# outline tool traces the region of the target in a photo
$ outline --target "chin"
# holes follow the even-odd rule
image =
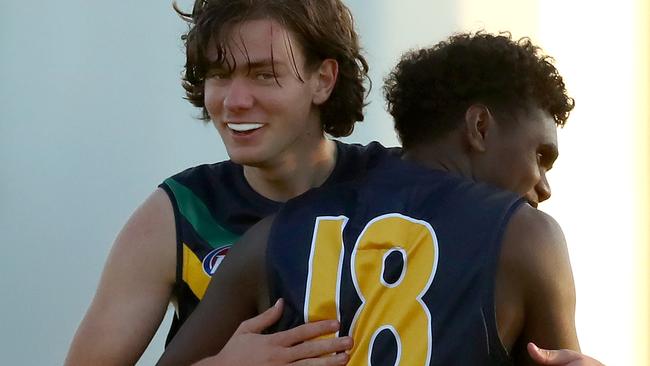
[[[259,160],[249,156],[245,156],[233,154],[229,156],[231,161],[237,164],[242,165],[256,166],[260,163]]]
[[[237,164],[255,167],[260,167],[264,166],[265,160],[261,154],[256,154],[251,152],[243,153],[238,152],[238,153],[229,153],[229,157],[231,161]]]
[[[237,164],[258,168],[266,168],[271,167],[273,162],[278,160],[278,153],[274,150],[263,144],[252,146],[237,146],[234,148],[226,149],[229,157],[231,161]]]

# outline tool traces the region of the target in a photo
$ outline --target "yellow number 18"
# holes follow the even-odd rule
[[[430,313],[421,298],[429,288],[435,275],[439,253],[435,232],[427,222],[411,218],[400,214],[393,213],[377,217],[368,222],[357,239],[350,260],[350,270],[354,285],[362,303],[357,310],[351,325],[350,332],[355,342],[348,365],[369,365],[373,340],[382,330],[387,329],[392,332],[397,343],[397,359],[395,365],[428,365],[431,357],[432,334]],[[343,256],[343,230],[348,219],[343,216],[317,218],[312,241],[304,311],[305,323],[325,319],[340,319],[339,301]],[[391,284],[384,280],[385,259],[394,251],[401,253],[403,266],[401,276]]]

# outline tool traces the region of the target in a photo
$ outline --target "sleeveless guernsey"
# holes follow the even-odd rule
[[[316,189],[288,202],[278,213],[271,230],[267,248],[267,264],[272,304],[280,297],[285,298],[285,311],[275,330],[287,329],[308,322],[326,319],[339,319],[341,323],[340,335],[351,335],[355,343],[348,365],[421,365],[426,366],[441,365],[498,365],[511,363],[497,333],[494,299],[494,283],[503,232],[512,214],[524,200],[514,194],[438,171],[429,170],[394,157],[387,157],[365,176],[354,181]]]

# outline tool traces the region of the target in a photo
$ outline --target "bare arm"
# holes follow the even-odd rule
[[[522,365],[536,365],[525,350],[529,341],[550,349],[567,349],[580,351],[575,326],[575,288],[566,243],[560,227],[550,216],[527,205],[523,205],[513,216],[505,232],[496,286],[496,303],[499,332],[505,345],[510,348],[516,363]]]
[[[172,207],[168,197],[161,189],[157,189],[132,215],[116,239],[106,264],[94,298],[73,339],[65,364],[70,365],[124,365],[135,364],[144,351],[158,328],[168,306],[175,278],[175,227]]]

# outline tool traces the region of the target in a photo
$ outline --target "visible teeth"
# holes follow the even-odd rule
[[[263,124],[257,123],[227,123],[227,126],[231,129],[238,132],[244,132],[254,130],[259,128],[263,126]]]

